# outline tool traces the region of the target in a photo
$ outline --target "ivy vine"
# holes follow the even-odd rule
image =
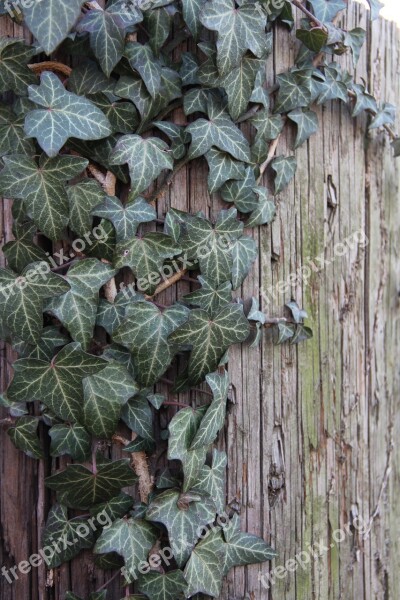
[[[243,230],[270,224],[276,213],[275,197],[293,180],[297,166],[295,156],[276,156],[278,142],[284,128],[296,127],[295,150],[318,130],[318,116],[311,106],[338,99],[348,105],[354,118],[364,111],[371,115],[370,129],[385,128],[400,155],[400,143],[393,129],[395,107],[386,103],[379,105],[365,84],[343,70],[334,57],[350,51],[356,66],[366,34],[360,27],[345,32],[339,25],[340,11],[348,6],[341,0],[310,0],[307,6],[299,0],[181,0],[108,0],[104,8],[92,0],[13,0],[0,2],[0,13],[28,26],[35,40],[30,46],[21,39],[3,37],[0,41],[0,93],[13,93],[11,102],[0,104],[0,194],[13,201],[14,239],[2,247],[8,266],[0,270],[1,337],[19,354],[12,381],[0,400],[11,416],[3,421],[14,444],[32,458],[44,458],[38,430],[49,436],[51,457],[69,456],[71,463],[45,480],[58,499],[49,513],[43,540],[45,546],[65,536],[69,542],[46,562],[54,569],[86,548],[94,548],[96,565],[120,574],[127,597],[166,600],[219,596],[223,578],[232,567],[270,560],[276,553],[260,538],[240,531],[238,515],[225,503],[226,454],[213,446],[224,424],[229,390],[228,364],[230,346],[247,341],[257,345],[265,327],[273,329],[275,342],[299,343],[313,335],[304,322],[308,314],[292,301],[285,318],[263,315],[256,297],[248,303],[235,296],[259,254],[254,239]],[[204,213],[188,214],[170,207],[161,221],[155,209],[179,170],[198,158],[208,163],[208,192],[217,193],[228,205],[212,223]],[[296,34],[300,46],[295,63],[268,88],[266,61],[272,50],[275,27],[294,27],[294,6],[303,13]],[[155,428],[156,414],[173,404],[155,388],[172,366],[174,392],[194,390],[202,400],[177,411],[164,431]],[[167,307],[157,303],[157,296],[183,278],[193,283],[193,291]],[[167,448],[169,466],[160,473],[150,473],[148,456],[161,456]],[[108,520],[83,538],[76,532],[101,512]],[[110,445],[121,445],[127,458],[111,461]],[[91,595],[90,600],[105,600],[107,585]],[[372,18],[379,16],[380,2],[369,0]],[[139,496],[121,491],[137,483]],[[56,51],[61,60],[42,59]],[[140,572],[140,565],[150,560],[149,570]],[[80,600],[69,591],[65,600]],[[247,136],[238,126],[247,122]]]

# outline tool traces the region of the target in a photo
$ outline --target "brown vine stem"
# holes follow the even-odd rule
[[[150,300],[178,282],[186,274],[187,270],[188,269],[181,269],[183,270],[179,271],[170,278],[166,280],[161,284],[157,287],[153,295],[146,295],[145,298],[146,300]]]
[[[257,185],[259,185],[263,177],[265,171],[273,159],[278,145],[281,134],[279,134],[275,140],[273,140],[270,146],[266,160],[261,164],[260,168],[260,172],[259,176],[257,180]]]
[[[72,68],[60,62],[54,61],[43,61],[45,62],[38,63],[28,64],[28,66],[35,74],[39,75],[45,71],[50,71],[62,74],[69,78],[72,72]]]
[[[328,31],[324,24],[318,19],[302,4],[300,0],[291,0],[291,3],[298,8],[314,23],[320,28],[327,33],[328,33]]]
[[[149,496],[153,488],[154,482],[154,478],[150,475],[148,462],[146,453],[143,451],[129,453],[131,454],[131,463],[133,468],[139,479],[139,492],[140,498],[143,503],[147,504]],[[124,446],[126,446],[132,442],[136,438],[136,434],[133,434],[135,437],[130,441],[119,435],[115,434],[112,438],[112,440]]]

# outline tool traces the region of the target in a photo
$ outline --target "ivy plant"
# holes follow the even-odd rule
[[[48,562],[52,569],[92,547],[97,566],[120,571],[126,597],[171,600],[219,596],[224,576],[232,567],[270,560],[276,553],[264,540],[240,530],[240,517],[225,503],[226,454],[214,445],[225,423],[229,393],[229,348],[246,340],[256,345],[266,327],[272,329],[274,343],[299,343],[313,336],[305,321],[307,313],[292,300],[286,305],[287,316],[271,317],[259,310],[259,298],[241,299],[238,292],[259,253],[250,229],[270,224],[276,216],[276,200],[296,174],[295,149],[309,140],[319,127],[314,106],[336,99],[347,104],[354,117],[364,111],[371,115],[370,128],[385,128],[400,154],[400,143],[393,130],[394,106],[377,102],[363,81],[358,81],[334,59],[350,52],[356,65],[366,35],[360,27],[345,32],[338,23],[344,1],[311,0],[309,10],[298,0],[210,0],[88,1],[43,0],[30,2],[0,1],[1,14],[25,24],[33,35],[33,43],[5,37],[0,40],[0,91],[8,94],[0,105],[0,194],[13,202],[13,239],[2,247],[8,265],[0,270],[1,337],[18,353],[13,378],[0,403],[10,412],[8,433],[15,446],[34,459],[43,459],[47,435],[52,457],[68,456],[69,465],[45,479],[56,500],[48,516],[42,544],[64,537],[70,542]],[[227,205],[212,222],[204,212],[189,214],[169,206],[161,220],[155,211],[177,172],[193,160],[206,162],[209,194],[218,194]],[[272,51],[275,27],[285,27],[290,37],[295,21],[295,7],[301,11],[296,33],[298,52],[295,64],[267,85],[266,62]],[[177,410],[165,430],[153,426],[173,403],[157,389],[169,371],[175,393],[194,389],[195,403]],[[157,303],[157,295],[186,278],[193,289],[167,306]],[[276,154],[280,136],[286,128],[295,128],[295,143],[288,156]],[[81,538],[78,532],[88,521],[89,515],[107,514],[108,520]],[[165,469],[152,472],[148,461],[166,454]],[[110,445],[122,445],[125,459],[111,460]],[[107,586],[91,594],[90,600],[106,600]],[[372,18],[378,17],[380,2],[370,0]],[[72,590],[65,599],[80,600]],[[58,60],[47,57],[57,49]]]

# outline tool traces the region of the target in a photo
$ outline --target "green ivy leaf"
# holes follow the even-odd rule
[[[28,2],[24,4],[24,13],[25,21],[30,30],[39,42],[46,54],[51,54],[57,47],[67,36],[70,30],[77,20],[79,16],[84,0],[70,0],[67,2],[61,2],[58,0],[40,0],[40,2],[33,2],[29,7]]]
[[[106,362],[102,359],[85,353],[80,350],[79,344],[71,343],[63,348],[50,363],[44,360],[27,358],[18,360],[14,364],[14,378],[7,392],[10,399],[16,401],[25,401],[30,402],[36,400],[43,402],[56,416],[69,421],[82,421],[83,396],[82,381],[83,377],[97,372],[106,366]]]
[[[205,155],[209,166],[208,187],[210,193],[215,193],[227,180],[241,180],[245,175],[245,165],[241,162],[234,160],[230,155],[215,148],[211,148]]]
[[[235,243],[233,247],[232,254],[233,265],[232,268],[232,285],[235,290],[241,285],[248,273],[251,266],[258,256],[257,246],[255,242],[251,237],[245,236],[241,236]]]
[[[90,60],[87,60],[75,66],[71,74],[68,79],[67,87],[69,91],[81,96],[85,95],[108,94],[112,94],[115,82],[107,77],[98,67],[96,63]]]
[[[231,71],[221,80],[221,84],[224,88],[228,97],[228,102],[229,112],[233,120],[237,120],[246,110],[253,92],[254,87],[257,74],[264,61],[250,57],[244,57],[238,66]]]
[[[221,191],[221,195],[224,201],[233,203],[238,210],[243,213],[248,213],[255,209],[257,205],[257,196],[253,189],[257,186],[253,168],[249,166],[245,171],[244,177],[236,181],[229,181],[222,186]]]
[[[37,430],[39,422],[36,417],[23,416],[18,418],[14,426],[8,430],[8,434],[15,446],[26,453],[29,457],[36,458],[41,458],[45,457],[41,448],[39,439],[37,435]]]
[[[242,58],[248,49],[258,58],[264,57],[268,49],[268,39],[265,32],[267,16],[254,5],[246,4],[236,7],[233,0],[214,0],[206,2],[200,16],[201,23],[208,29],[218,32],[217,50],[218,54],[217,59],[218,69],[221,75],[226,75],[239,65]]]
[[[309,49],[314,53],[318,53],[324,47],[328,40],[328,35],[326,31],[319,27],[315,27],[310,29],[298,29],[296,32],[296,37]]]
[[[0,269],[0,296],[2,300],[0,304],[0,314],[10,332],[21,340],[34,344],[39,341],[43,328],[43,306],[44,300],[64,293],[70,288],[61,276],[49,272],[49,264],[42,262],[32,263],[25,268],[20,276],[10,270]]]
[[[50,72],[44,72],[41,76],[41,82],[39,86],[29,86],[29,99],[42,107],[28,113],[25,118],[25,132],[28,137],[35,137],[41,147],[50,157],[54,157],[64,145],[69,138],[77,138],[83,140],[95,140],[107,137],[112,133],[111,125],[103,112],[87,99],[67,91],[58,77]]]
[[[83,179],[82,181],[68,187],[67,191],[69,203],[69,227],[78,235],[83,237],[92,231],[93,224],[93,219],[91,211],[103,200],[105,194],[98,182],[93,179]]]
[[[128,403],[123,406],[121,416],[122,419],[126,425],[146,442],[154,440],[153,429],[153,414],[147,398],[147,392],[141,392],[141,393],[130,399]],[[129,445],[125,447],[125,451],[130,452],[135,452],[130,443]],[[135,444],[136,440],[132,443]]]
[[[373,112],[373,113],[377,113],[378,111],[376,99],[370,94],[366,90],[365,86],[360,84],[353,84],[352,88],[356,96],[356,100],[352,114],[353,117],[358,116],[361,112],[365,110],[369,110]]]
[[[224,573],[228,572],[233,566],[240,566],[262,562],[269,560],[277,556],[277,553],[260,538],[254,535],[240,531],[240,519],[238,515],[234,515],[231,521],[227,527],[223,529],[223,533],[225,540],[224,548],[225,556]]]
[[[155,8],[150,11],[146,11],[144,15],[144,24],[150,38],[149,43],[152,50],[157,55],[169,36],[173,20],[171,15],[167,9],[168,8]]]
[[[205,0],[186,0],[182,3],[183,17],[190,31],[195,39],[199,38],[202,27],[201,18],[201,13],[202,9],[205,4]]]
[[[318,104],[322,104],[330,100],[340,99],[347,103],[348,97],[348,93],[346,85],[341,80],[340,75],[334,67],[325,67],[324,71],[325,79],[320,82],[320,91],[317,102]]]
[[[202,381],[205,376],[217,369],[219,362],[230,345],[244,341],[249,336],[249,324],[243,313],[242,306],[232,304],[220,310],[211,321],[207,312],[201,309],[196,309],[191,311],[188,322],[180,327],[169,337],[169,341],[178,345],[190,345],[192,348],[190,357],[188,374],[191,382],[194,385]]]
[[[307,109],[296,109],[288,114],[289,119],[297,124],[297,134],[295,144],[295,149],[302,145],[310,136],[318,130],[318,118],[315,112]]]
[[[204,446],[208,447],[212,443],[214,442],[218,432],[222,429],[225,419],[229,382],[228,374],[225,370],[223,374],[213,373],[206,376],[206,380],[212,391],[213,395],[213,399],[200,423],[190,447],[191,450],[196,450]]]
[[[7,260],[9,268],[10,268],[17,272],[21,272],[28,264],[38,261],[47,261],[48,259],[44,250],[35,244],[32,239],[36,233],[36,226],[29,223],[22,223],[24,224],[15,223],[13,229],[16,240],[9,242],[3,246],[2,250]]]
[[[132,353],[139,383],[144,386],[152,386],[163,374],[173,359],[173,350],[168,340],[168,336],[186,321],[189,312],[187,308],[179,305],[172,306],[162,311],[152,303],[146,302],[138,302],[132,311],[113,334],[113,340],[129,349]]]
[[[275,179],[274,185],[275,189],[275,194],[280,193],[288,184],[294,176],[297,168],[297,161],[295,157],[288,157],[280,156],[272,161],[271,165],[276,174]]]
[[[396,117],[396,107],[393,105],[388,103],[384,103],[381,109],[377,112],[376,116],[372,120],[369,129],[373,129],[376,128],[381,127],[386,124],[393,125]]]
[[[12,91],[20,95],[26,95],[28,86],[37,82],[37,76],[28,68],[27,64],[34,54],[34,49],[25,45],[22,40],[14,39],[6,37],[0,37],[0,92]]]
[[[2,158],[5,166],[0,175],[0,192],[5,197],[22,198],[26,207],[38,228],[48,237],[53,240],[58,240],[62,237],[64,229],[68,223],[69,215],[68,199],[65,184],[69,180],[79,175],[89,162],[85,159],[71,156],[60,156],[50,159],[42,154],[38,165],[34,159],[20,155],[15,155]]]
[[[111,221],[115,229],[117,237],[117,242],[123,242],[135,236],[138,228],[140,224],[150,222],[156,219],[156,212],[153,206],[140,197],[124,205],[118,198],[109,196],[92,211],[95,216],[102,217]]]
[[[61,504],[57,504],[51,508],[47,519],[43,537],[43,545],[54,548],[54,553],[50,559],[48,564],[49,568],[55,568],[77,556],[82,549],[91,548],[94,541],[94,532],[87,524],[87,520],[83,519],[68,520],[68,512],[66,507]],[[84,524],[89,531],[89,535],[85,536],[79,533],[80,529]]]
[[[184,576],[188,583],[187,595],[190,597],[198,593],[203,593],[215,597],[219,597],[222,583],[224,554],[222,548],[222,544],[216,544],[209,535],[202,540],[195,546],[185,567]]]
[[[14,347],[19,354],[21,358],[35,358],[49,361],[53,358],[55,349],[61,346],[67,345],[70,341],[70,337],[60,332],[60,330],[54,326],[46,326],[43,330],[39,339],[35,345],[22,342],[18,344],[14,344]]]
[[[251,213],[246,223],[246,227],[253,227],[261,225],[270,223],[274,218],[276,213],[276,209],[275,204],[269,197],[267,189],[262,187],[255,187],[254,190],[258,197],[258,204],[254,210]]]
[[[274,111],[281,113],[288,112],[296,108],[304,107],[308,107],[311,102],[312,96],[312,69],[296,69],[291,72],[284,73],[277,76],[277,81],[279,85],[279,89]]]
[[[139,388],[124,366],[115,362],[111,362],[101,371],[93,375],[83,378],[83,387],[85,400],[83,409],[85,425],[88,431],[98,438],[110,438],[116,430],[122,407],[133,396],[137,393]]]
[[[124,577],[128,582],[134,578],[140,563],[147,560],[148,554],[157,539],[156,531],[150,524],[143,520],[131,519],[125,520],[119,519],[112,524],[108,529],[103,532],[97,541],[94,550],[96,553],[100,553],[116,552],[123,557],[125,562]]]
[[[53,457],[68,455],[75,460],[80,461],[84,461],[90,456],[91,450],[91,437],[90,435],[83,426],[76,424],[57,424],[52,426],[49,432],[51,443],[50,452]]]
[[[347,8],[346,3],[342,0],[310,0],[314,11],[315,16],[322,22],[331,22],[336,16],[338,12]]]
[[[128,513],[130,509],[132,509],[134,501],[133,497],[128,494],[121,492],[121,493],[107,501],[103,503],[98,504],[92,507],[89,511],[91,515],[95,516],[104,511],[107,514],[111,521],[121,518]]]
[[[154,179],[156,179],[163,169],[173,169],[173,162],[168,153],[168,145],[160,139],[152,137],[144,139],[138,135],[125,135],[119,139],[111,157],[112,163],[118,165],[127,163],[129,167],[131,182],[130,196],[133,200],[142,192],[147,189]]]
[[[352,52],[353,58],[353,63],[354,69],[358,62],[361,50],[364,44],[366,36],[366,32],[364,29],[357,27],[347,32],[344,40],[344,44],[350,47]]]
[[[196,484],[191,487],[192,491],[205,492],[213,499],[217,510],[217,514],[222,515],[225,509],[225,473],[227,462],[227,458],[226,453],[213,449],[212,467],[205,465],[203,466],[198,474]]]
[[[131,102],[126,102],[117,100],[110,101],[108,97],[104,94],[91,95],[90,99],[106,116],[110,123],[113,133],[123,133],[127,134],[137,129],[139,122],[139,116],[135,107]]]
[[[179,567],[183,566],[188,559],[194,547],[199,535],[199,529],[214,521],[216,509],[212,499],[206,496],[199,494],[194,495],[195,500],[191,500],[192,496],[188,493],[188,501],[185,495],[176,490],[172,489],[163,492],[153,499],[146,513],[146,519],[156,522],[162,523],[168,530],[169,541],[176,561]]]
[[[201,469],[205,463],[208,447],[203,446],[196,450],[191,449],[191,445],[205,412],[208,407],[202,407],[195,410],[188,408],[178,411],[169,423],[168,460],[178,460],[182,463],[184,478],[183,491],[187,491],[196,484]]]
[[[198,280],[202,287],[200,289],[185,295],[182,299],[185,303],[202,309],[208,312],[211,318],[225,306],[231,302],[232,298],[232,285],[229,281],[223,282],[220,286],[216,286],[212,281],[210,282],[205,278],[198,276]]]
[[[160,92],[162,81],[161,77],[162,73],[161,67],[158,63],[149,45],[143,45],[137,42],[131,42],[126,45],[125,55],[128,60],[131,67],[139,73],[146,87],[148,92],[153,99]]]
[[[112,462],[108,462],[97,467],[97,472],[94,473],[82,465],[76,464],[67,466],[66,469],[51,476],[46,478],[45,482],[47,487],[62,495],[62,499],[63,503],[70,507],[85,510],[93,505],[110,499],[120,492],[121,488],[132,485],[136,481],[136,477],[130,467],[128,458]]]
[[[184,593],[187,587],[187,583],[181,570],[175,570],[164,574],[156,573],[150,573],[140,576],[138,584],[139,590],[144,593],[151,600],[183,600],[186,596]]]
[[[140,291],[145,292],[150,295],[153,294],[161,280],[161,271],[166,258],[172,258],[176,255],[180,254],[181,250],[170,237],[162,233],[155,232],[146,234],[142,237],[135,237],[116,245],[114,264],[116,268],[121,268],[124,266],[129,266],[137,279],[137,286]]]
[[[208,110],[210,120],[202,119],[198,119],[188,126],[185,130],[192,135],[192,141],[189,150],[189,158],[193,159],[206,153],[214,146],[221,150],[230,154],[239,161],[250,162],[250,151],[248,143],[242,132],[236,126],[226,113],[224,107],[218,107],[215,103],[209,102]]]
[[[35,145],[32,140],[26,138],[24,130],[24,116],[15,114],[9,107],[0,105],[0,156],[3,156],[11,154],[20,154],[31,155],[35,154]]]
[[[68,330],[74,340],[82,344],[84,350],[89,347],[95,325],[99,299],[99,290],[116,272],[112,267],[94,258],[80,260],[70,268],[65,278],[69,285],[69,290],[62,296],[47,303],[46,310],[58,318]]]

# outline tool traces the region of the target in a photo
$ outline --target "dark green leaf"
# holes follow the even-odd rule
[[[139,590],[147,595],[150,600],[183,600],[186,596],[184,593],[187,587],[187,583],[181,570],[175,570],[164,574],[156,573],[150,573],[143,575],[139,578]]]
[[[75,460],[80,461],[84,461],[90,456],[91,448],[91,437],[84,427],[76,424],[72,425],[62,424],[57,424],[52,426],[49,432],[51,439],[51,445],[50,452],[52,456],[56,457],[66,455],[68,455]]]
[[[41,448],[39,439],[37,433],[38,424],[39,422],[36,417],[23,416],[18,418],[14,426],[8,430],[8,434],[16,447],[24,452],[29,456],[33,458],[43,458],[44,454]]]
[[[328,35],[325,30],[319,27],[308,29],[298,29],[296,32],[296,37],[309,49],[315,53],[321,52],[320,51],[326,43],[328,39]]]
[[[295,157],[288,157],[280,156],[272,161],[271,165],[276,174],[275,179],[274,185],[275,189],[275,194],[277,194],[283,190],[288,184],[294,176],[297,168],[297,161]]]
[[[315,112],[307,109],[296,109],[288,114],[288,118],[297,124],[297,133],[295,145],[295,148],[297,148],[301,145],[314,133],[318,130],[318,118]]]
[[[48,568],[54,568],[60,566],[63,562],[67,562],[76,556],[83,549],[92,547],[94,540],[93,530],[84,519],[72,520],[68,520],[68,512],[66,507],[61,504],[56,504],[50,511],[46,524],[43,537],[43,546],[46,547],[54,548],[54,552],[48,564]],[[88,536],[81,533],[83,527],[88,531]]]

